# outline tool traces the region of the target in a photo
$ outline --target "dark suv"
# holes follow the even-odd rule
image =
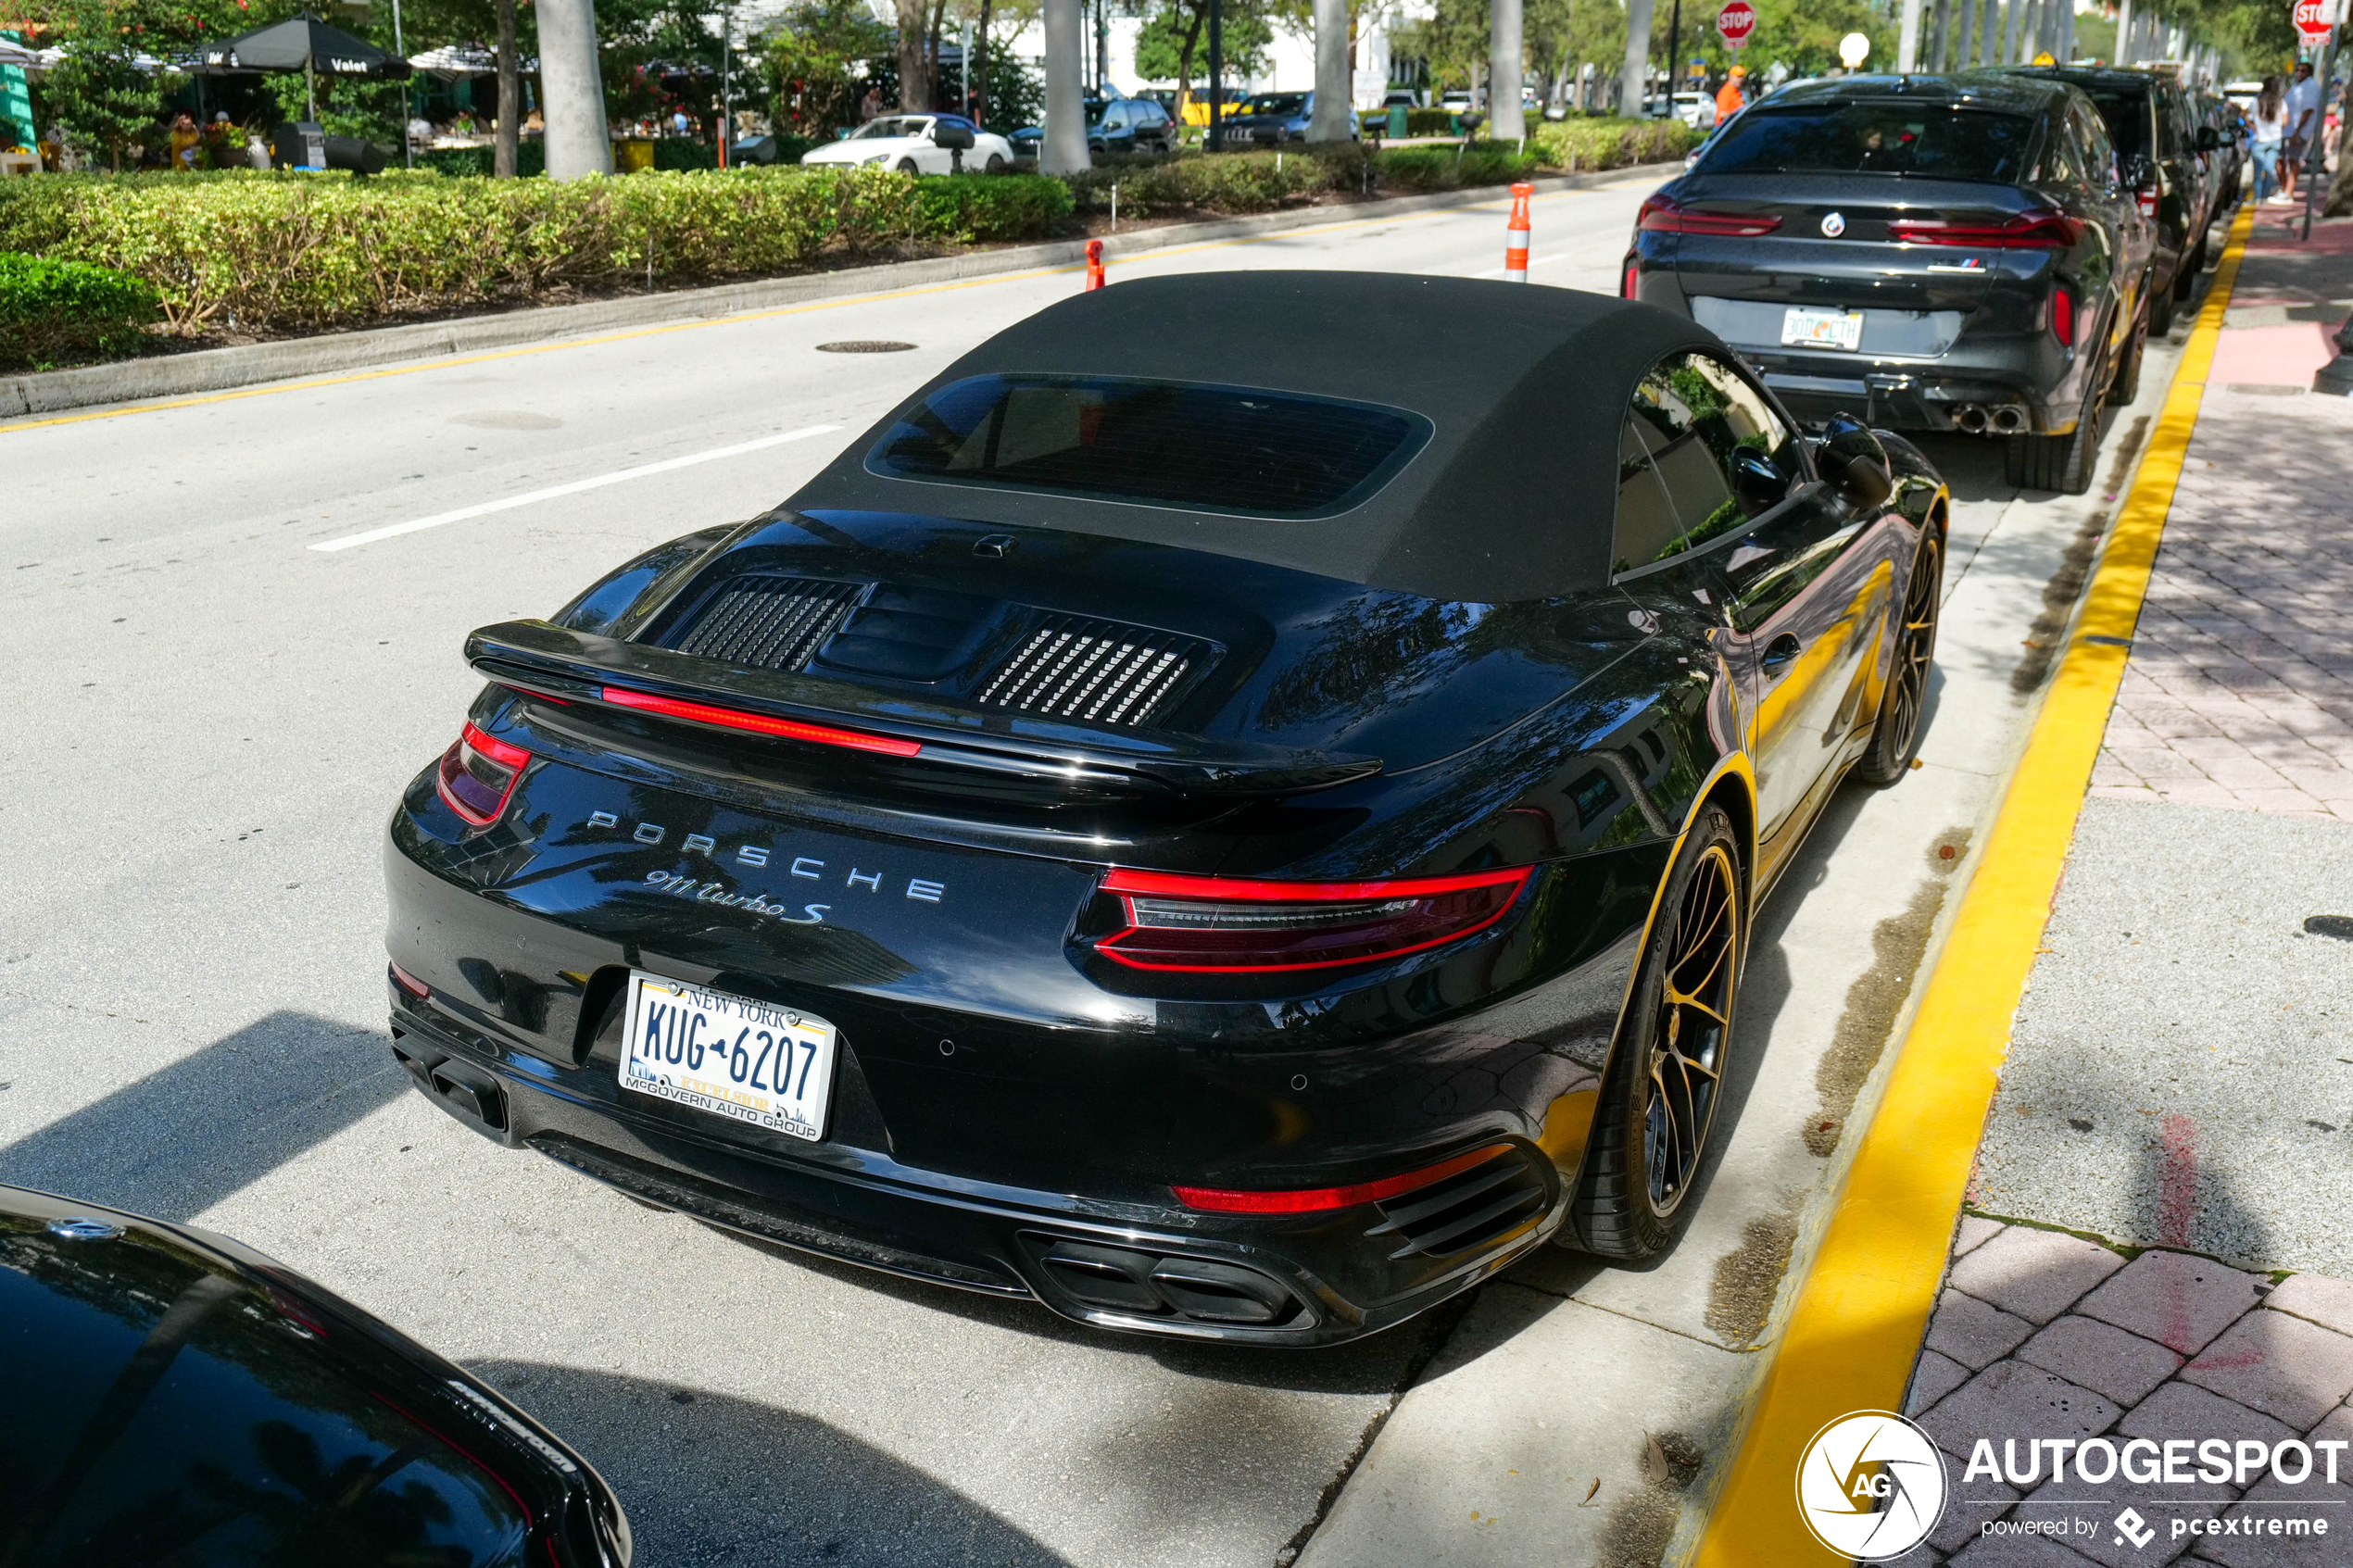
[[[2033,67],[2005,73],[2067,82],[2090,95],[2108,129],[2123,178],[2155,227],[2151,330],[2160,335],[2171,330],[2176,302],[2186,300],[2207,258],[2208,224],[2221,209],[2219,182],[2211,155],[2221,149],[2220,132],[2203,122],[2183,89],[2170,78],[2140,70],[2083,67]]]
[[[1798,418],[1815,423],[1849,411],[1880,427],[2003,436],[2012,483],[2079,493],[2089,486],[2105,403],[2133,398],[2148,323],[2149,228],[2120,175],[2100,115],[2073,86],[1998,73],[1859,78],[1791,85],[1729,122],[1688,171],[1645,202],[1622,274],[1621,293],[1687,314],[1737,348]]]

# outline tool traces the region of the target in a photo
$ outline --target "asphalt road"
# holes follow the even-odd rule
[[[553,610],[600,571],[655,541],[769,507],[911,388],[985,336],[1079,286],[1063,272],[963,283],[227,395],[182,406],[0,429],[0,673],[10,733],[0,772],[0,1178],[205,1224],[259,1246],[492,1378],[573,1438],[623,1491],[647,1562],[1267,1564],[1309,1524],[1378,1420],[1439,1347],[1449,1315],[1337,1350],[1277,1356],[1117,1339],[1068,1326],[1039,1309],[963,1297],[744,1244],[475,1137],[409,1092],[384,1048],[380,834],[401,785],[448,744],[477,685],[458,655],[470,627]],[[1114,273],[1321,266],[1471,275],[1501,271],[1503,204],[1157,253]],[[1645,179],[1536,203],[1534,281],[1608,291]],[[904,353],[821,354],[819,344],[865,338],[913,343]]]

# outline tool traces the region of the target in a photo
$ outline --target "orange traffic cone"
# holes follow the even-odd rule
[[[1517,182],[1511,186],[1513,204],[1508,220],[1504,277],[1507,281],[1526,282],[1528,277],[1530,223],[1528,201],[1533,193],[1533,185],[1528,182]]]
[[[1103,243],[1099,239],[1088,241],[1086,245],[1087,273],[1085,291],[1089,292],[1106,287],[1105,270],[1102,257]]]

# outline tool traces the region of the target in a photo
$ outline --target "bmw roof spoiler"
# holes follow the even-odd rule
[[[752,669],[531,620],[504,622],[476,630],[466,639],[465,659],[485,679],[525,694],[736,730],[848,746],[854,750],[1050,783],[1084,794],[1265,797],[1324,789],[1378,774],[1381,759],[1339,755],[1154,731],[1110,730],[884,692],[816,677]]]

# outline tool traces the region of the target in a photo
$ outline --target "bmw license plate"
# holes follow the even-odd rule
[[[1780,341],[1782,345],[1835,348],[1851,351],[1858,348],[1865,317],[1861,311],[1820,310],[1790,307],[1785,313]]]
[[[812,1014],[637,972],[632,974],[619,1079],[622,1087],[812,1142],[823,1138],[837,1037],[833,1024]]]

